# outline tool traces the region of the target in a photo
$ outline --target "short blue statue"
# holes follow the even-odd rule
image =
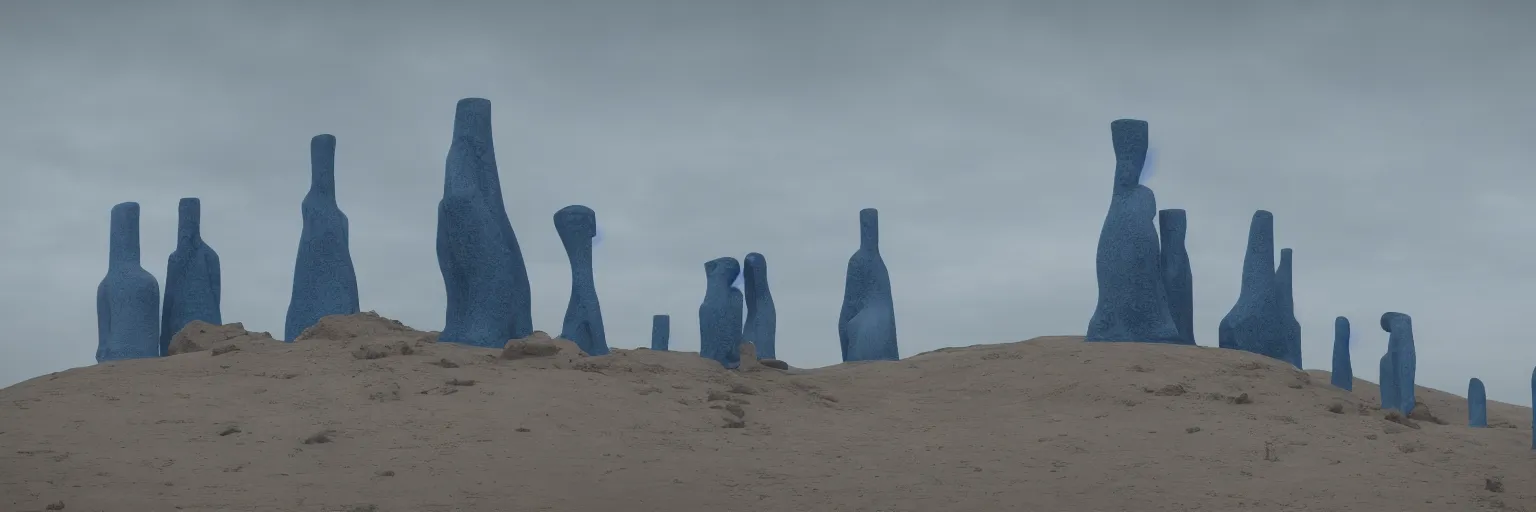
[[[726,369],[734,369],[740,366],[740,345],[743,341],[743,294],[731,286],[741,270],[736,258],[724,257],[704,263],[707,282],[706,291],[698,313],[700,329],[700,356],[720,362]]]
[[[1331,383],[1335,386],[1348,391],[1352,390],[1353,378],[1352,362],[1350,347],[1350,325],[1347,318],[1340,316],[1335,319],[1335,334],[1333,348]]]
[[[1281,298],[1276,286],[1274,252],[1274,222],[1271,212],[1258,210],[1252,218],[1244,263],[1239,298],[1234,306],[1219,324],[1218,343],[1220,347],[1251,352],[1286,361],[1289,324],[1281,316]]]
[[[1292,258],[1294,252],[1289,247],[1280,250],[1280,262],[1275,274],[1275,287],[1279,300],[1279,316],[1285,328],[1286,361],[1298,368],[1302,368],[1301,326],[1295,317],[1294,308]]]
[[[1395,375],[1394,361],[1389,347],[1388,352],[1382,356],[1380,362],[1379,391],[1382,411],[1396,409],[1399,404],[1398,392],[1399,388]]]
[[[593,238],[597,231],[594,211],[583,205],[572,205],[561,209],[554,214],[556,230],[566,250],[572,273],[572,287],[560,337],[575,342],[582,351],[595,356],[609,354],[593,272]]]
[[[446,161],[443,197],[439,203],[436,247],[440,269],[446,288],[446,321],[439,340],[485,347],[502,347],[508,340],[525,338],[532,333],[531,290],[524,259],[506,212],[493,145],[490,101],[469,97],[457,103],[451,144]]]
[[[1396,409],[1406,416],[1411,415],[1416,403],[1416,352],[1411,319],[1408,315],[1394,312],[1383,313],[1380,323],[1383,330],[1389,333],[1388,351],[1393,367],[1393,381],[1395,385]]]
[[[1469,388],[1467,396],[1469,419],[1469,427],[1476,428],[1488,428],[1486,404],[1486,392],[1484,384],[1479,378],[1471,378],[1469,382]]]
[[[850,258],[847,266],[844,297],[838,323],[839,338],[844,361],[887,360],[898,360],[899,356],[893,298],[888,270],[879,251],[878,211],[872,207],[860,210],[860,247]]]
[[[160,353],[167,356],[170,342],[174,335],[194,319],[221,326],[221,276],[219,255],[200,237],[200,201],[196,198],[182,198],[179,203],[177,247],[168,259],[160,335]]]
[[[754,252],[746,255],[743,261],[744,293],[746,304],[746,317],[744,329],[744,340],[753,342],[758,356],[767,359],[776,358],[776,311],[767,278],[766,260],[762,254]]]
[[[325,316],[354,314],[359,312],[359,292],[355,271],[350,254],[348,217],[339,209],[336,198],[335,159],[336,138],[328,133],[311,138],[311,186],[301,206],[303,225],[296,260],[291,297],[286,316],[284,340],[290,342]]]
[[[1155,197],[1151,189],[1139,183],[1148,144],[1148,122],[1121,118],[1112,122],[1111,127],[1116,163],[1111,200],[1098,242],[1096,257],[1098,299],[1084,341],[1154,342],[1179,344],[1184,341],[1171,313],[1161,270],[1158,230],[1153,225],[1153,218],[1157,213]]]
[[[141,267],[139,226],[140,206],[135,201],[116,204],[111,210],[108,270],[97,290],[98,337],[97,362],[103,362],[160,356],[158,307],[160,302],[160,285],[152,275]]]
[[[664,315],[654,315],[653,319],[651,345],[651,350],[661,351],[665,351],[669,350],[670,327],[670,316]]]
[[[1160,263],[1164,287],[1167,297],[1170,313],[1179,332],[1182,344],[1196,345],[1193,329],[1193,294],[1191,266],[1185,243],[1187,227],[1187,219],[1185,209],[1165,209],[1158,212],[1161,249],[1161,258]]]

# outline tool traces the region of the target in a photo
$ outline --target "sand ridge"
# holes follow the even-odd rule
[[[38,377],[0,391],[0,510],[135,511],[853,511],[1470,511],[1536,511],[1536,458],[1530,450],[1530,409],[1489,401],[1490,429],[1467,429],[1464,399],[1422,387],[1415,419],[1388,418],[1378,408],[1375,385],[1357,379],[1353,394],[1329,386],[1326,372],[1302,372],[1255,354],[1213,348],[1129,343],[1083,343],[1080,337],[1041,337],[1024,342],[942,349],[897,361],[782,370],[753,363],[731,372],[693,353],[621,349],[602,357],[588,357],[563,340],[532,339],[517,348],[518,359],[502,359],[502,351],[450,344],[386,318],[367,313],[326,318],[290,345],[237,326],[193,325],[178,335],[188,352],[164,358],[107,363]]]

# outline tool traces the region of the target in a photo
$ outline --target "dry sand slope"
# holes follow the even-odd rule
[[[180,336],[210,350],[68,370],[0,390],[0,509],[88,511],[889,511],[1460,511],[1483,510],[1536,511],[1536,459],[1529,448],[1529,409],[1490,402],[1490,429],[1466,429],[1463,399],[1421,387],[1420,399],[1448,424],[1387,421],[1376,407],[1375,386],[1358,380],[1353,396],[1329,386],[1325,372],[1303,373],[1259,356],[1211,348],[1082,342],[1076,337],[1046,337],[1019,343],[946,349],[895,362],[784,371],[751,364],[729,372],[695,354],[621,350],[605,357],[583,357],[568,342],[536,343],[523,352],[546,355],[505,361],[499,351],[435,343],[432,336],[378,316],[329,317],[293,345],[274,342],[231,326],[194,326]]]

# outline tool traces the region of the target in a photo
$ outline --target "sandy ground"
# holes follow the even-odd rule
[[[180,334],[184,355],[79,368],[40,377],[0,391],[0,510],[139,511],[956,511],[1536,511],[1536,457],[1530,449],[1530,409],[1490,402],[1490,429],[1468,429],[1463,399],[1423,387],[1418,394],[1430,415],[1392,422],[1376,407],[1376,386],[1357,379],[1353,395],[1331,387],[1324,372],[1300,372],[1259,356],[1214,348],[1083,342],[1073,337],[1045,337],[1017,343],[946,349],[903,360],[784,371],[750,363],[730,372],[691,353],[619,350],[605,357],[584,357],[565,341],[515,348],[521,359],[502,359],[501,351],[446,344],[387,319],[366,314],[329,318],[289,345],[231,326],[195,326]]]

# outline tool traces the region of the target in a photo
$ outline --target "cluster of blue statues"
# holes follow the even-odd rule
[[[458,102],[445,166],[443,196],[438,206],[437,253],[448,301],[441,341],[493,348],[532,334],[530,277],[507,213],[495,158],[489,100],[469,97]],[[1149,148],[1149,127],[1146,121],[1123,119],[1110,123],[1116,166],[1109,206],[1101,231],[1095,259],[1098,297],[1084,340],[1091,342],[1141,342],[1195,345],[1192,274],[1186,245],[1187,215],[1183,209],[1157,209],[1154,192],[1144,184]],[[168,355],[171,337],[193,320],[221,324],[221,270],[218,254],[201,238],[201,201],[186,197],[179,202],[177,246],[169,256],[163,302],[157,280],[140,266],[139,205],[130,201],[112,207],[108,270],[98,289],[98,362]],[[300,206],[303,219],[283,340],[292,341],[324,316],[352,314],[360,310],[357,278],[350,254],[348,219],[336,202],[335,136],[321,134],[311,140],[311,186]],[[1291,248],[1281,249],[1275,263],[1274,215],[1260,209],[1252,216],[1238,300],[1218,325],[1218,347],[1265,355],[1299,368],[1302,364],[1301,327],[1295,316]],[[731,369],[741,365],[743,343],[752,343],[759,357],[776,359],[776,313],[764,255],[752,251],[743,258],[723,257],[705,262],[705,290],[699,308],[700,355]],[[859,244],[847,263],[844,297],[836,323],[843,361],[899,360],[890,276],[879,250],[878,212],[872,208],[859,211]],[[571,267],[571,293],[559,335],[593,356],[609,353],[593,272],[594,239],[599,235],[595,211],[573,204],[557,211],[552,218]],[[1389,348],[1379,361],[1381,407],[1409,416],[1415,409],[1416,356],[1410,316],[1390,311],[1382,315],[1379,326],[1389,334]],[[1335,319],[1332,385],[1353,390],[1349,320]],[[1470,427],[1487,427],[1486,391],[1481,380],[1472,378],[1468,390]],[[669,351],[670,316],[653,316],[651,349]],[[1536,397],[1536,371],[1532,374],[1532,394]]]

